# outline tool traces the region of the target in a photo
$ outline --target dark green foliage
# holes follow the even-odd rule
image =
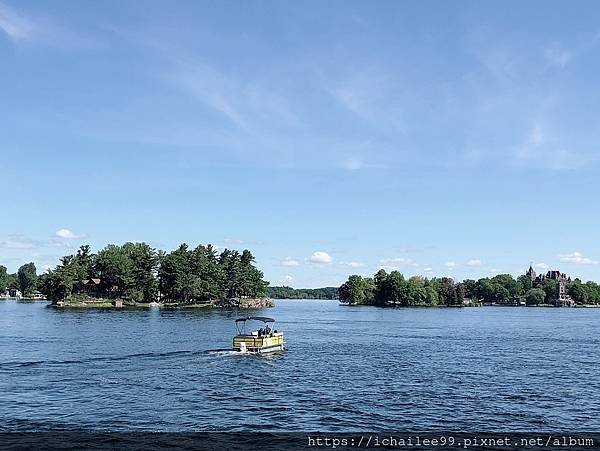
[[[430,279],[415,277],[406,280],[402,274],[396,271],[389,273],[382,269],[373,276],[374,290],[372,297],[363,295],[364,289],[360,281],[369,280],[352,276],[340,289],[340,300],[350,304],[361,303],[380,306],[431,306],[438,305],[457,306],[462,305],[464,300],[471,300],[475,305],[483,302],[514,305],[525,299],[527,305],[547,304],[556,297],[559,281],[547,279],[533,289],[531,279],[527,274],[514,279],[510,274],[500,274],[490,278],[482,278],[478,280],[467,279],[461,283],[455,283],[451,278],[436,278]],[[568,292],[577,304],[600,304],[600,286],[594,282],[582,283],[578,278],[568,285]]]
[[[551,279],[546,279],[541,285],[540,287],[545,293],[546,304],[547,302],[548,304],[550,300],[556,297],[556,293],[558,292],[558,281]]]
[[[32,295],[36,288],[37,282],[37,277],[36,268],[34,263],[27,263],[19,268],[17,274],[19,289],[25,297]]]
[[[109,245],[96,254],[91,254],[89,246],[82,246],[76,254],[63,257],[59,266],[40,277],[39,288],[47,297],[55,302],[64,299],[72,294],[84,293],[93,297],[114,298],[122,298],[130,302],[152,302],[160,298],[167,301],[179,303],[202,303],[230,297],[257,297],[265,294],[268,283],[263,280],[263,274],[253,265],[254,258],[248,249],[241,253],[225,249],[219,256],[211,245],[199,246],[191,251],[185,243],[168,254],[158,251],[145,243],[126,243],[122,246]],[[99,285],[84,282],[99,278]]]
[[[545,299],[545,293],[543,289],[539,288],[534,288],[528,290],[525,296],[527,306],[528,305],[536,305],[543,304]]]
[[[342,284],[338,290],[340,300],[353,305],[369,305],[373,304],[375,287],[372,279],[368,278],[363,278],[358,275],[353,275],[349,277],[348,281]]]
[[[8,288],[9,276],[7,272],[7,268],[4,266],[0,265],[0,295],[2,295],[7,289]]]
[[[278,299],[338,299],[338,287],[328,287],[313,289],[296,289],[285,286],[274,286],[272,287],[268,287],[267,292],[267,297]]]
[[[451,306],[462,305],[465,289],[462,284],[455,284],[451,278],[435,278],[430,280],[426,278],[416,276],[406,280],[400,272],[394,271],[388,274],[383,268],[372,278],[365,278],[355,275],[351,276],[339,289],[339,296],[341,301],[350,304],[361,304],[383,306],[423,306],[446,305]]]
[[[583,284],[580,279],[576,279],[568,286],[568,293],[573,299],[577,304],[600,304],[600,285],[594,282],[589,281]]]

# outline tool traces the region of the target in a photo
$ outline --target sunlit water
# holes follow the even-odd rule
[[[196,310],[105,310],[71,311],[48,308],[43,304],[0,300],[0,430],[78,429],[187,431],[208,430],[324,430],[331,431],[382,430],[600,430],[599,309],[503,308],[439,309],[385,309],[340,306],[336,301],[278,301],[275,308],[246,313],[275,316],[278,328],[284,330],[289,351],[281,355],[262,357],[208,351],[230,347],[236,312]]]

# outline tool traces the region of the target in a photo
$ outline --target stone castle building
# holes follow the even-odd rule
[[[548,301],[553,305],[563,307],[570,307],[576,305],[570,295],[567,294],[567,289],[568,285],[571,281],[571,278],[564,273],[556,270],[547,272],[546,274],[537,275],[534,269],[530,266],[526,274],[531,278],[532,287],[538,287],[543,284],[547,280],[557,280],[557,290],[554,297],[553,297]]]

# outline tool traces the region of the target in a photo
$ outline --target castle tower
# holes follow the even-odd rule
[[[533,285],[537,276],[535,271],[531,265],[530,266],[526,274],[527,275],[529,276],[532,284]]]

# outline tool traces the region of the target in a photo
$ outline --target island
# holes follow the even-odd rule
[[[416,276],[406,278],[398,271],[387,272],[382,268],[371,278],[358,275],[351,275],[346,282],[338,288],[340,302],[350,305],[369,305],[385,307],[402,307],[421,306],[426,307],[443,306],[452,307],[475,306],[507,306],[584,307],[600,306],[600,285],[591,281],[583,283],[579,278],[571,279],[568,275],[557,270],[538,275],[531,265],[526,273],[516,278],[509,274],[499,274],[491,278],[469,279],[457,283],[451,277],[431,278]]]
[[[334,287],[312,288],[314,289],[304,288],[297,289],[287,286],[268,286],[267,291],[268,297],[276,299],[311,299],[334,300],[339,299],[338,291],[338,287]]]
[[[174,307],[260,308],[273,306],[273,301],[266,296],[268,283],[263,278],[263,273],[254,266],[255,258],[249,250],[238,251],[227,249],[218,252],[211,244],[198,246],[192,249],[185,243],[169,253],[158,250],[143,242],[129,242],[122,245],[109,245],[93,254],[89,245],[82,245],[75,254],[62,257],[59,264],[37,278],[32,284],[56,307],[94,307],[98,308],[115,307],[147,307],[151,305]],[[35,266],[29,268],[35,276]]]

